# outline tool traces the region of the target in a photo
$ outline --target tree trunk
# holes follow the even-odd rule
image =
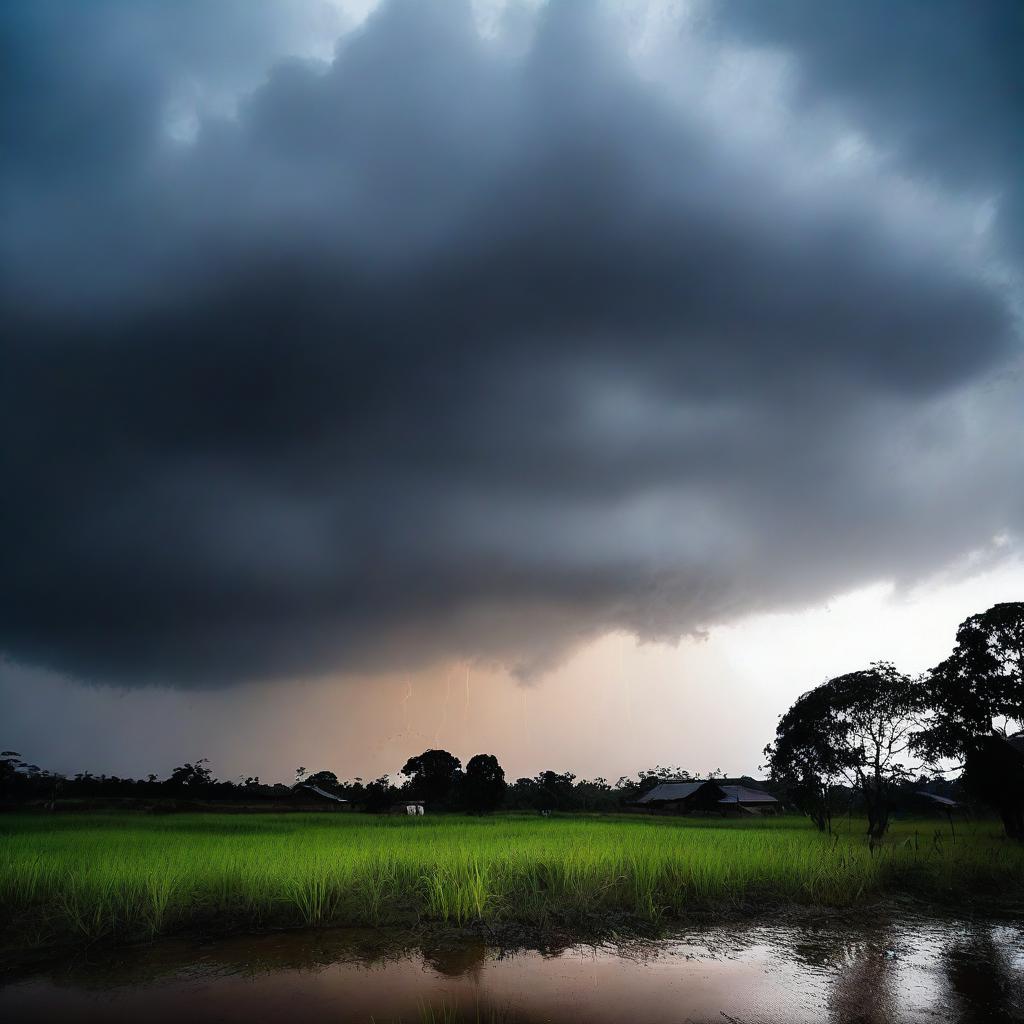
[[[883,839],[888,827],[888,814],[883,810],[878,810],[873,817],[869,817],[869,837],[874,842],[879,842]]]
[[[997,811],[1003,823],[1007,837],[1024,843],[1024,801],[1018,794],[1024,791],[1024,757],[999,734],[994,733],[990,736],[978,737],[968,750],[965,759],[963,781],[969,793],[976,799],[989,805]]]
[[[1024,842],[1024,804],[1012,799],[1005,799],[998,807],[1007,837],[1020,842]]]
[[[872,846],[882,840],[888,828],[889,820],[889,809],[884,795],[880,786],[868,784],[862,788],[868,815],[868,836]]]

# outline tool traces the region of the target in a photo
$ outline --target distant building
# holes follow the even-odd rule
[[[421,816],[425,815],[425,802],[421,800],[407,800],[398,802],[390,806],[388,813],[394,815]]]
[[[681,814],[697,813],[749,813],[753,814],[776,813],[782,808],[778,800],[767,792],[742,785],[722,784],[709,780],[682,781],[670,780],[658,785],[638,800],[634,806],[653,812]]]
[[[715,783],[707,781],[682,781],[672,780],[660,784],[636,801],[636,806],[642,807],[648,810],[669,813],[689,813],[695,810],[707,810],[714,809],[717,801],[725,795],[723,790]]]
[[[926,804],[930,804],[936,808],[948,812],[960,807],[960,801],[923,790],[919,790],[915,792],[915,796],[922,799]]]
[[[777,813],[781,808],[780,802],[773,796],[767,792],[742,785],[723,785],[719,787],[725,792],[725,797],[718,802],[719,806],[725,806],[726,810],[740,810],[757,813]]]
[[[336,795],[321,787],[311,783],[299,783],[293,788],[293,792],[301,798],[308,799],[312,802],[320,802],[325,801],[345,807],[349,806],[349,801]]]

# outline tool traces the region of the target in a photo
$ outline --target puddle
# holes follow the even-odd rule
[[[121,953],[119,959],[66,965],[59,970],[9,982],[0,989],[0,1020],[15,1022],[191,1024],[274,1021],[317,1024],[376,1024],[471,1021],[483,1024],[706,1024],[798,1024],[828,1021],[854,1024],[1024,1021],[1024,926],[996,921],[919,920],[871,927],[848,925],[708,928],[661,941],[622,946],[573,946],[554,952],[502,952],[478,943],[399,951],[376,935],[347,932],[290,933],[234,939],[201,946],[171,941]]]

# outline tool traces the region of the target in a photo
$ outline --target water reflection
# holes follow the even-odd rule
[[[555,951],[500,952],[479,942],[444,942],[416,948],[381,932],[289,933],[223,941],[197,947],[185,942],[164,942],[98,963],[83,959],[55,971],[8,982],[0,991],[0,1020],[122,1023],[144,1019],[148,1024],[281,1021],[316,1024],[434,1024],[470,1021],[480,1024],[623,1024],[699,1024],[738,1021],[744,1024],[789,1024],[829,1021],[839,1024],[1024,1021],[1024,932],[1018,923],[892,920],[869,926],[839,920],[819,925],[706,929],[658,942],[596,947],[578,945]]]
[[[448,978],[467,977],[475,981],[479,980],[488,957],[488,949],[485,944],[478,942],[463,942],[437,947],[427,947],[422,953],[425,966]]]
[[[896,1010],[899,1004],[898,990],[892,969],[894,957],[883,936],[862,943],[852,950],[845,963],[837,964],[836,976],[828,1000],[831,1020],[861,1024],[885,1024],[896,1019]]]
[[[967,1024],[987,1024],[992,1021],[1024,1021],[1024,987],[1021,969],[1021,936],[1006,928],[982,924],[965,929],[944,947],[941,958],[948,985],[950,1004],[954,1009],[956,1019]]]

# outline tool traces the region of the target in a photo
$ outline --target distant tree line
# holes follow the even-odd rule
[[[217,780],[206,757],[181,764],[165,780],[153,775],[138,779],[82,772],[70,777],[42,769],[23,760],[16,751],[0,752],[0,801],[11,803],[132,799],[142,801],[163,799],[180,802],[232,802],[244,805],[289,800],[307,795],[310,785],[348,801],[352,806],[378,813],[404,801],[424,800],[432,810],[481,814],[499,810],[579,812],[615,812],[631,804],[664,779],[691,779],[690,773],[678,767],[656,767],[610,783],[605,778],[581,779],[570,772],[543,771],[534,777],[507,782],[503,768],[493,754],[476,754],[463,767],[459,758],[445,750],[431,749],[408,759],[396,777],[386,775],[373,779],[342,780],[331,770],[308,771],[305,767],[296,768],[294,785],[264,783],[257,775],[233,781]],[[753,779],[743,777],[745,784],[756,784]],[[710,776],[725,779],[719,770]]]
[[[676,766],[659,766],[610,782],[603,778],[583,779],[570,772],[546,771],[508,783],[496,757],[486,754],[474,755],[463,768],[458,757],[445,750],[428,750],[407,760],[399,774],[371,779],[341,780],[334,771],[298,768],[294,785],[263,783],[257,775],[230,782],[216,779],[206,758],[182,764],[164,780],[151,775],[142,780],[84,772],[68,777],[25,763],[14,751],[0,753],[0,803],[72,806],[77,802],[121,801],[159,811],[209,804],[275,809],[287,804],[306,806],[311,798],[306,787],[313,786],[346,800],[351,807],[376,814],[408,801],[424,800],[433,812],[484,814],[499,810],[533,813],[617,813],[629,808],[662,781],[698,778]],[[912,791],[926,785],[956,798],[963,795],[955,783],[923,776],[904,786],[894,801],[905,809],[914,806]],[[727,777],[718,769],[699,777],[760,788],[767,784],[749,776]],[[861,810],[856,793],[838,786],[831,799],[844,810]],[[781,798],[784,790],[769,783],[768,788]]]
[[[1024,602],[998,604],[965,620],[957,630],[955,647],[948,659],[914,679],[885,662],[831,679],[802,695],[779,721],[774,742],[765,748],[770,778],[792,804],[811,817],[821,830],[830,830],[834,812],[852,792],[868,818],[867,832],[873,843],[883,838],[901,794],[922,769],[941,776],[956,771],[967,796],[996,809],[1009,837],[1024,841],[1024,733],[1013,732],[1024,724]]]
[[[829,680],[802,695],[780,719],[774,741],[766,747],[768,778],[766,784],[745,776],[728,780],[719,769],[704,777],[756,787],[764,785],[785,804],[810,816],[821,830],[830,830],[835,813],[864,813],[872,842],[884,836],[894,811],[914,809],[918,790],[988,805],[998,812],[1010,837],[1024,841],[1024,735],[1011,730],[1024,722],[1024,603],[1000,604],[960,624],[951,656],[916,679],[883,662]],[[628,807],[663,780],[692,778],[682,767],[658,766],[612,783],[603,778],[581,779],[570,772],[547,771],[509,783],[495,755],[475,754],[465,765],[449,751],[432,749],[407,759],[397,778],[340,780],[333,771],[297,769],[295,785],[263,783],[258,776],[219,782],[205,758],[181,764],[164,780],[152,775],[143,780],[80,773],[70,778],[38,768],[12,751],[0,752],[0,802],[11,804],[118,799],[190,803],[200,801],[232,802],[240,805],[275,804],[308,796],[311,785],[367,811],[383,811],[402,801],[424,800],[433,810],[481,814],[500,809],[541,812],[614,812]]]

